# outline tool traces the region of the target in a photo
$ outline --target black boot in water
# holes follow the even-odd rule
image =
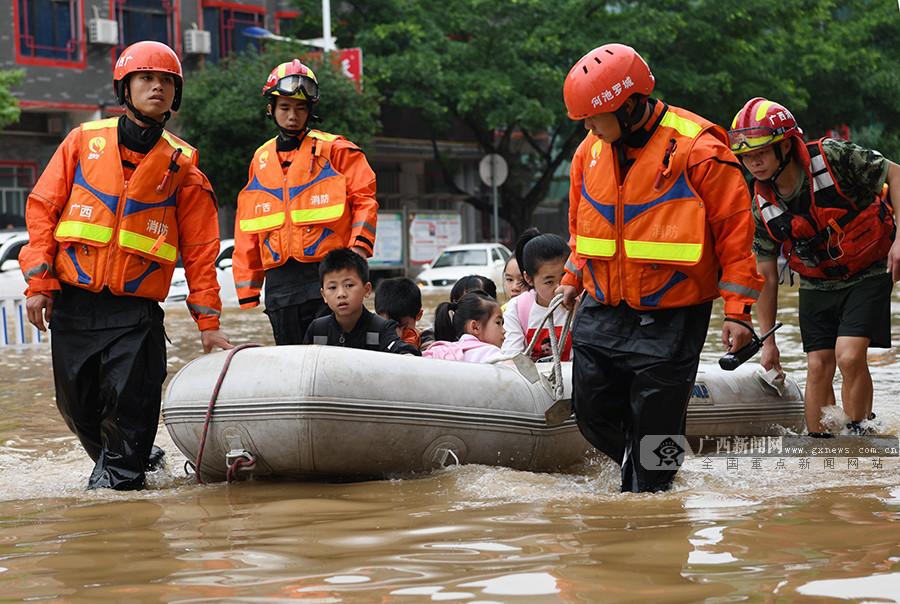
[[[156,445],[153,445],[149,456],[146,471],[149,472],[154,472],[165,467],[165,451]]]

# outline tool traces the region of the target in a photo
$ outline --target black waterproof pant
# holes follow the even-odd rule
[[[587,441],[622,466],[622,492],[649,492],[667,490],[674,479],[678,467],[641,463],[641,439],[648,435],[684,435],[686,412],[710,318],[711,302],[684,308],[647,312],[634,310],[623,303],[615,307],[606,306],[588,296],[579,309],[573,327],[573,404],[578,425]]]
[[[161,309],[157,308],[159,312],[135,325],[102,329],[53,328],[51,341],[57,405],[69,428],[76,434],[95,465],[87,488],[108,488],[130,490],[143,488],[148,462],[158,426],[161,401],[161,390],[166,374],[166,348]]]
[[[321,297],[301,303],[265,311],[271,324],[276,345],[285,345],[302,344],[307,330],[314,319],[327,313],[328,309]]]

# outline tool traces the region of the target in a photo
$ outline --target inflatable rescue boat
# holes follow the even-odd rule
[[[534,471],[553,471],[579,464],[594,450],[581,435],[570,412],[571,363],[560,363],[555,377],[552,363],[535,365],[521,354],[515,363],[476,364],[315,345],[247,348],[233,355],[223,376],[227,351],[202,356],[185,365],[168,385],[163,402],[163,420],[177,447],[192,461],[203,446],[198,470],[205,481],[224,480],[230,469],[244,476],[312,479],[325,477],[372,478],[409,475],[455,464],[474,463]],[[779,426],[800,431],[803,423],[803,395],[791,379],[771,384],[758,366],[742,366],[732,373],[701,364],[688,410],[687,435],[776,435]],[[218,391],[207,421],[213,391]]]

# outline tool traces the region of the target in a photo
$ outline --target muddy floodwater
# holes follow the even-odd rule
[[[161,424],[157,443],[168,452],[167,468],[150,476],[148,490],[134,493],[84,491],[92,464],[55,409],[49,345],[0,348],[0,601],[131,602],[453,602],[468,604],[492,602],[900,602],[900,467],[896,458],[808,458],[716,459],[688,458],[671,492],[659,495],[619,494],[618,467],[599,456],[563,474],[539,474],[485,466],[454,467],[417,478],[350,483],[275,483],[258,481],[197,486],[184,474],[184,459]],[[893,349],[869,351],[880,432],[900,433],[900,296],[894,292]],[[780,318],[788,324],[778,333],[784,367],[802,386],[806,379],[797,321],[797,290],[782,288]],[[184,308],[169,308],[165,325],[170,339],[169,376],[201,352],[197,332]],[[235,343],[273,341],[262,312],[227,309],[223,325]],[[722,354],[716,318],[702,360],[712,363]]]

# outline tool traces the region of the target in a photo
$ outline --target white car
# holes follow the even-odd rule
[[[456,281],[467,275],[476,274],[493,279],[498,291],[502,291],[503,283],[503,269],[511,253],[504,245],[497,243],[479,243],[450,246],[444,249],[433,262],[424,265],[424,269],[415,279],[424,294],[438,294],[449,293]]]
[[[18,230],[0,231],[0,298],[16,298],[23,297],[26,287],[26,283],[19,266],[18,257],[21,250],[29,241],[28,231]]]
[[[217,277],[220,288],[220,296],[224,307],[238,307],[237,295],[232,274],[232,256],[234,249],[234,239],[222,239],[220,243],[220,250],[215,262]],[[173,274],[169,292],[164,304],[184,302],[189,294],[189,290],[183,266],[180,258]]]

